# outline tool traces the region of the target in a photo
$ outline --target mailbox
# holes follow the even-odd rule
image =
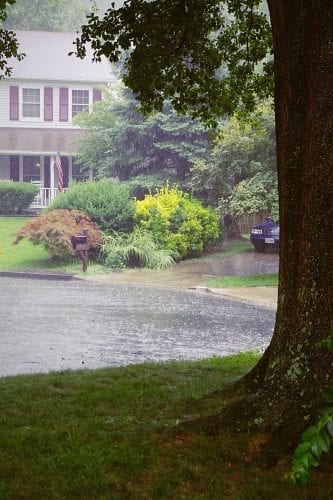
[[[84,235],[74,235],[70,238],[72,246],[73,246],[74,250],[76,250],[78,255],[81,259],[83,264],[83,271],[86,272],[88,263],[88,252],[89,248],[87,238],[87,234],[82,234]],[[86,233],[86,230],[83,230],[84,233]]]
[[[71,242],[74,249],[78,251],[83,250],[88,250],[88,248],[87,235],[75,235],[71,237]]]

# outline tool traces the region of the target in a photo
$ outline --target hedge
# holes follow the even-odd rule
[[[0,215],[7,215],[18,214],[22,213],[22,210],[28,208],[32,202],[34,198],[38,193],[38,187],[30,183],[5,181],[0,181]]]

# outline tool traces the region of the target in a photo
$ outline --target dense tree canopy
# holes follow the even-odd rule
[[[85,131],[78,146],[78,160],[83,166],[96,169],[98,177],[118,176],[120,180],[127,180],[134,176],[145,174],[160,174],[180,180],[184,180],[194,162],[206,158],[209,150],[209,135],[202,124],[198,121],[176,113],[166,104],[162,112],[152,114],[148,117],[143,117],[138,111],[139,106],[132,93],[120,88],[116,94],[114,89],[105,90],[103,101],[97,104],[92,113],[82,113],[77,116],[76,121]]]
[[[87,12],[79,0],[72,0],[69,2],[66,0],[19,0],[12,3],[7,9],[7,18],[5,22],[6,28],[16,30],[39,31],[52,31],[75,32],[85,20]]]
[[[201,161],[194,164],[191,182],[193,190],[214,205],[219,205],[223,215],[243,216],[255,213],[269,214],[278,217],[278,205],[276,163],[274,114],[270,102],[259,104],[255,111],[245,116],[232,115],[230,119],[226,119],[222,128],[217,130],[213,142],[213,147],[205,162]]]
[[[242,399],[237,410],[232,410],[232,419],[244,417],[248,425],[258,422],[273,430],[289,444],[308,419],[313,403],[320,398],[320,390],[333,376],[333,356],[319,349],[318,345],[328,333],[333,323],[333,296],[332,292],[333,270],[333,171],[331,163],[332,133],[332,38],[333,10],[330,0],[311,1],[307,0],[268,0],[272,30],[264,15],[258,10],[259,0],[172,0],[128,0],[121,9],[110,8],[102,20],[92,14],[77,43],[78,55],[85,56],[85,42],[92,42],[96,60],[104,54],[112,61],[118,60],[122,50],[129,51],[125,67],[124,81],[137,95],[144,111],[162,108],[165,98],[169,99],[177,111],[188,111],[210,123],[217,117],[240,106],[247,109],[252,109],[257,98],[266,97],[272,90],[270,55],[272,34],[274,56],[275,109],[281,233],[279,294],[276,327],[270,346],[257,366],[243,382],[252,397]],[[228,17],[222,7],[229,11]]]
[[[161,110],[166,99],[170,99],[175,110],[182,112],[189,110],[193,116],[200,116],[210,123],[223,112],[228,112],[234,109],[240,102],[248,108],[253,106],[256,97],[267,96],[272,90],[271,63],[267,57],[271,51],[271,35],[269,24],[265,15],[256,9],[260,1],[252,0],[248,2],[234,1],[221,2],[214,0],[199,2],[195,0],[166,2],[158,0],[148,2],[144,0],[132,0],[119,9],[110,8],[102,20],[95,14],[91,14],[87,25],[82,27],[82,36],[77,41],[77,52],[82,58],[85,54],[85,43],[90,41],[95,51],[95,60],[105,55],[112,61],[118,61],[124,49],[132,55],[127,59],[124,81],[139,97],[143,111],[147,112],[153,109]],[[224,2],[227,10],[220,7]]]
[[[15,34],[11,31],[3,27],[2,23],[6,20],[7,16],[6,8],[11,4],[15,4],[15,0],[0,0],[0,79],[11,74],[11,70],[8,64],[7,59],[11,57],[15,57],[20,61],[23,57],[25,55],[19,52],[19,46]]]

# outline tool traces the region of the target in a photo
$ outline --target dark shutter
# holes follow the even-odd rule
[[[17,86],[10,86],[10,120],[19,120],[19,87]]]
[[[59,103],[59,120],[62,121],[68,121],[68,88],[60,88]]]
[[[102,94],[100,90],[95,88],[93,90],[93,101],[94,103],[98,101],[101,101],[102,98]]]
[[[53,121],[53,88],[51,87],[44,87],[44,121]]]

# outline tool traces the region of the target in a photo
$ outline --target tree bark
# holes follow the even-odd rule
[[[245,379],[246,386],[255,394],[256,420],[271,428],[283,429],[287,440],[293,440],[306,424],[312,405],[321,398],[320,392],[333,378],[333,355],[318,345],[326,337],[333,324],[333,213],[332,112],[333,94],[332,69],[333,65],[332,50],[333,7],[330,0],[269,0],[274,49],[277,157],[280,206],[280,264],[278,305],[275,329],[271,344],[259,363]]]

